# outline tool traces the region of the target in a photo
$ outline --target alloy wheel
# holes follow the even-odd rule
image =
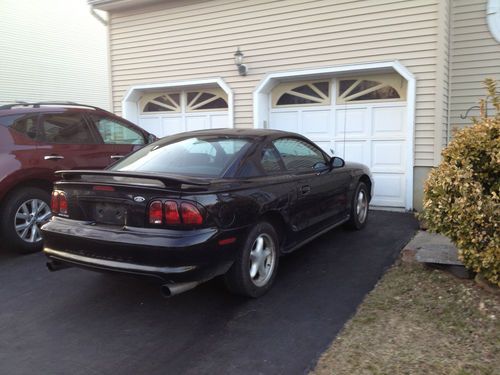
[[[359,223],[364,223],[365,220],[367,215],[368,207],[368,202],[366,194],[364,190],[360,190],[358,193],[356,204],[356,213]]]
[[[40,227],[50,219],[51,215],[51,209],[43,200],[37,199],[29,199],[20,205],[20,206],[16,212],[14,219],[14,224],[16,232],[23,241],[30,243],[40,242],[42,238],[41,236]]]
[[[251,281],[258,287],[264,286],[268,283],[272,276],[274,271],[276,260],[276,249],[272,238],[268,235],[263,233],[258,236],[254,242],[250,254],[250,263],[249,272]]]

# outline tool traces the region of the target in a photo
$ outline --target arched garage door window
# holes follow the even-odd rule
[[[227,95],[223,90],[215,89],[209,90],[195,90],[187,92],[160,93],[146,94],[141,98],[140,103],[141,113],[145,114],[152,113],[164,112],[168,113],[183,112],[210,111],[223,111],[228,109]]]
[[[161,112],[181,112],[180,97],[180,93],[166,93],[164,94],[150,94],[144,97],[142,101],[142,113]]]
[[[320,105],[326,105],[330,104],[330,80],[326,81],[295,82],[291,83],[283,83],[277,86],[273,91],[273,107],[293,106],[300,105],[300,106],[309,105],[317,106]]]
[[[195,91],[187,93],[187,111],[212,111],[227,110],[228,106],[227,101],[227,96],[223,90],[213,90],[209,91]]]
[[[381,74],[374,76],[364,76],[340,78],[336,80],[337,92],[336,103],[341,104],[365,102],[402,101],[406,100],[407,81],[397,74]],[[285,107],[292,107],[325,106],[331,104],[330,86],[331,80],[322,81],[285,82],[276,86],[272,92],[272,103],[274,108]]]
[[[363,77],[342,78],[338,80],[338,92],[337,103],[349,103],[373,101],[377,102],[382,101],[404,101],[406,98],[406,80],[399,76],[390,74],[390,75],[367,76]]]

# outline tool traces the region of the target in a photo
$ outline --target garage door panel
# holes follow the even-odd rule
[[[187,131],[200,130],[209,128],[209,120],[208,116],[188,116],[190,117],[186,117],[186,129]]]
[[[328,134],[330,131],[331,110],[321,110],[307,111],[303,110],[301,114],[302,116],[301,120],[302,128],[302,133],[307,136],[311,133],[311,137],[315,134]]]
[[[328,154],[331,155],[331,151],[332,145],[330,140],[323,140],[315,141],[313,140],[314,143],[318,146],[324,151]]]
[[[373,172],[374,186],[374,196],[371,203],[372,205],[383,206],[395,206],[404,207],[405,183],[404,174],[386,174]]]
[[[222,114],[220,115],[212,115],[210,116],[210,120],[211,128],[227,128],[228,126],[228,117],[226,114]]]
[[[374,107],[372,110],[372,135],[378,137],[404,137],[406,129],[406,107]]]
[[[405,169],[405,157],[404,146],[405,142],[401,141],[372,141],[371,164],[370,166],[373,171],[391,171],[404,173]]]
[[[153,134],[158,137],[163,137],[163,129],[161,125],[161,121],[160,117],[144,117],[139,119],[139,126],[147,131],[152,134]]]
[[[163,136],[166,136],[178,133],[183,131],[183,125],[182,118],[181,116],[178,116],[174,117],[163,117],[161,123],[162,121],[162,132]]]
[[[335,155],[341,157],[346,161],[355,162],[364,164],[368,165],[369,164],[367,148],[368,148],[368,142],[364,141],[346,141],[345,143],[341,141],[334,142],[335,148],[334,146]]]
[[[337,136],[344,136],[344,132],[346,137],[366,137],[368,134],[368,129],[369,125],[367,119],[367,108],[354,108],[350,109],[336,109],[335,134]]]
[[[291,111],[289,112],[277,112],[271,113],[270,120],[273,127],[271,128],[286,131],[295,132],[300,133],[299,126],[299,111]]]

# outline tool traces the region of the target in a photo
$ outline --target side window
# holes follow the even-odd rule
[[[275,149],[271,147],[266,147],[262,150],[261,163],[262,167],[266,174],[275,174],[283,171],[280,161],[280,158]]]
[[[247,159],[239,168],[237,176],[241,178],[245,178],[256,177],[263,175],[262,174],[259,169],[251,159]]]
[[[325,159],[321,151],[303,140],[292,138],[283,138],[273,141],[274,145],[278,151],[284,163],[287,170],[296,172],[305,171],[311,171],[314,165],[319,162],[325,163]]]
[[[123,124],[113,119],[109,118],[105,118],[94,116],[92,116],[96,127],[103,140],[105,144],[127,144],[142,145],[146,143],[144,137],[142,133]]]
[[[37,139],[37,115],[31,114],[26,114],[24,115],[13,115],[0,117],[0,125],[2,125],[13,129],[27,137],[33,140]]]
[[[215,159],[215,158],[217,154],[217,150],[212,143],[211,143],[204,141],[200,140],[186,147],[187,150],[189,154],[194,155],[198,155],[209,156],[211,160]]]
[[[92,144],[96,143],[88,125],[79,113],[59,113],[57,114],[51,114],[43,115],[41,125],[42,137],[46,143],[62,144]]]

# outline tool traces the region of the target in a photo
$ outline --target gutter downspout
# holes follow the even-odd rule
[[[107,72],[109,89],[108,92],[108,98],[109,102],[107,110],[109,110],[114,113],[113,96],[112,94],[113,90],[112,82],[111,63],[111,47],[110,49],[111,41],[111,37],[109,23],[109,12],[108,15],[108,19],[103,18],[95,9],[91,4],[89,10],[91,15],[95,17],[106,29],[107,39],[106,45],[107,55],[107,67],[108,71]]]
[[[449,13],[448,28],[448,34],[449,38],[448,43],[448,52],[447,50],[448,58],[448,65],[447,69],[448,71],[448,89],[447,87],[448,95],[448,101],[446,131],[446,147],[451,139],[451,113],[452,95],[451,97],[452,91],[451,87],[452,85],[452,76],[451,78],[453,60],[451,52],[452,48],[453,38],[453,30],[452,26],[453,18],[452,0],[448,0]]]

